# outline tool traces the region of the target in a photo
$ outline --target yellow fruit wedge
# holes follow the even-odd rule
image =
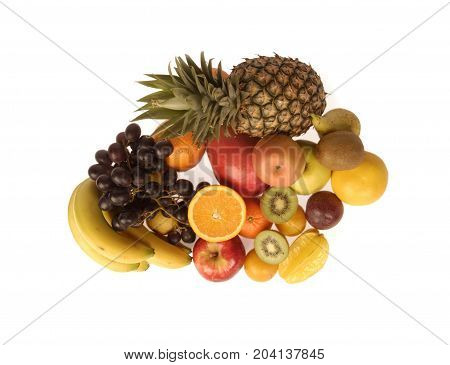
[[[279,264],[279,275],[288,283],[297,283],[305,280],[321,270],[327,260],[328,256],[329,245],[324,235],[319,233],[316,229],[311,229],[306,231],[297,238],[290,247],[288,256],[283,262]]]

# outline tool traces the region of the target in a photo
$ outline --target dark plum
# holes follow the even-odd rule
[[[338,224],[342,217],[344,212],[344,208],[341,201],[334,193],[326,191],[321,191],[312,195],[309,199],[306,206],[306,217],[311,226],[322,230],[331,228]]]

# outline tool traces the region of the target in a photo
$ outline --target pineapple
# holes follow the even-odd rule
[[[234,132],[247,134],[256,138],[278,133],[297,136],[306,132],[312,124],[311,114],[322,115],[326,105],[324,88],[320,78],[312,67],[292,58],[286,58],[276,55],[272,57],[261,56],[253,59],[247,59],[242,63],[234,67],[228,79],[223,77],[221,63],[215,73],[212,67],[212,60],[206,61],[202,52],[200,67],[186,54],[186,61],[179,57],[175,59],[176,66],[174,75],[169,65],[169,75],[149,74],[151,80],[140,82],[146,86],[159,90],[140,99],[145,105],[138,110],[144,112],[135,119],[166,119],[154,132],[169,138],[192,131],[194,136],[194,141],[199,144],[218,137],[222,128],[227,131],[231,128]]]

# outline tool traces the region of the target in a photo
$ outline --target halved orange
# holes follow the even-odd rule
[[[203,188],[198,191],[189,204],[188,215],[189,223],[196,234],[201,238],[209,242],[219,242],[226,241],[238,235],[244,224],[246,215],[246,207],[243,199],[235,190],[221,185],[213,185]]]

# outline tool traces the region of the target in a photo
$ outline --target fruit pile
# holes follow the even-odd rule
[[[179,268],[191,263],[191,243],[193,261],[199,273],[209,281],[222,281],[230,279],[243,267],[250,278],[256,281],[268,281],[277,273],[288,283],[301,282],[318,272],[327,262],[329,245],[321,231],[335,227],[343,217],[344,205],[367,205],[379,199],[386,189],[388,176],[387,168],[379,157],[366,151],[359,136],[361,128],[360,121],[352,112],[342,109],[334,109],[322,115],[326,107],[324,87],[320,78],[311,67],[295,59],[277,56],[249,59],[235,67],[229,76],[222,70],[220,62],[215,70],[202,54],[199,66],[189,57],[176,59],[175,71],[165,75],[148,75],[151,79],[141,84],[157,90],[141,99],[143,112],[134,121],[146,119],[161,119],[165,121],[150,135],[141,135],[140,125],[131,123],[106,150],[98,150],[95,156],[97,163],[89,168],[89,178],[76,187],[69,204],[69,222],[73,235],[84,252],[99,264],[116,271],[144,271],[152,264],[168,268]],[[202,160],[205,150],[218,183],[200,182],[195,189],[192,182],[177,175],[194,167]],[[317,142],[292,139],[306,132],[313,125],[321,139]],[[247,254],[240,236],[252,240],[252,246]],[[299,203],[298,195],[310,196],[304,209]],[[333,192],[322,190],[330,180]],[[286,236],[296,237],[290,246]]]

